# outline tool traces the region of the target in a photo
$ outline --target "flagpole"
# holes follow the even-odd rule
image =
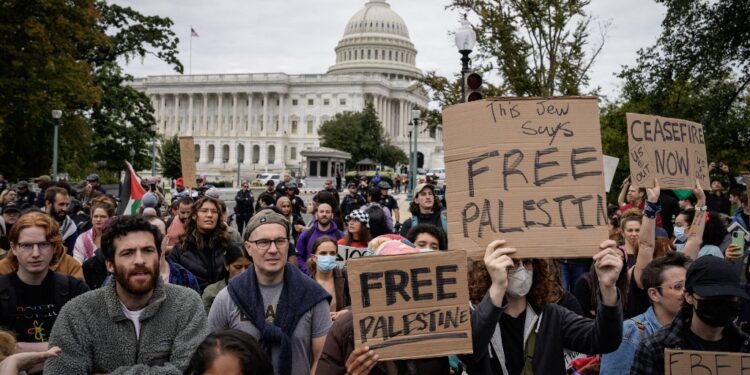
[[[192,43],[193,35],[192,37],[193,30],[192,26],[190,26],[191,30],[190,31],[189,53],[189,75],[193,74],[192,73]]]

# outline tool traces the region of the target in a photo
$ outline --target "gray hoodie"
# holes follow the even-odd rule
[[[163,283],[161,277],[157,277],[157,282],[152,299],[142,311],[140,318],[140,334],[138,339],[133,324],[124,314],[122,305],[116,293],[116,282],[79,296],[66,304],[62,308],[50,335],[49,346],[59,346],[62,350],[59,356],[45,361],[44,374],[84,374],[101,373],[122,374],[182,374],[196,348],[208,334],[206,316],[200,297],[192,289]]]

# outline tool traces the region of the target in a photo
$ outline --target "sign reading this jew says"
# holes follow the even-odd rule
[[[596,97],[563,97],[559,98],[494,98],[448,107],[443,112],[447,197],[450,207],[448,211],[448,235],[450,248],[466,250],[471,258],[482,258],[488,243],[496,239],[507,239],[507,246],[517,248],[516,257],[588,257],[594,254],[599,243],[607,237],[607,218],[598,106]]]
[[[631,183],[639,187],[654,187],[654,178],[657,178],[662,189],[668,189],[693,188],[697,179],[704,189],[710,186],[703,126],[699,123],[678,119],[631,113],[626,113],[630,165]]]
[[[357,348],[367,346],[378,354],[381,360],[435,357],[472,352],[471,328],[467,276],[467,259],[465,251],[449,251],[402,255],[365,257],[350,259],[347,266],[352,305],[355,344]]]

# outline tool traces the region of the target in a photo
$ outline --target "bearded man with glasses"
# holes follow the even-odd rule
[[[260,210],[250,220],[245,230],[244,245],[254,264],[247,271],[231,280],[228,286],[218,294],[210,310],[208,320],[209,330],[214,332],[226,329],[237,329],[248,333],[257,339],[272,359],[275,374],[305,375],[314,373],[325,342],[326,335],[332,324],[329,312],[331,297],[318,283],[304,274],[294,265],[287,262],[289,251],[289,222],[274,210]]]
[[[86,285],[74,277],[53,272],[50,268],[50,264],[55,264],[65,253],[62,236],[57,223],[51,216],[41,212],[30,212],[21,216],[13,226],[9,234],[11,251],[7,259],[13,264],[15,271],[0,277],[0,326],[14,333],[18,341],[18,348],[23,352],[39,352],[48,350],[47,341],[58,314],[65,303],[88,290]]]

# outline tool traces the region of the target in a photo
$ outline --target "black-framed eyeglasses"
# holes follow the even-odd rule
[[[273,240],[269,239],[247,240],[256,246],[261,250],[266,250],[270,248],[271,243],[274,243],[277,249],[282,249],[288,247],[289,243],[289,239],[285,238],[278,238]]]

